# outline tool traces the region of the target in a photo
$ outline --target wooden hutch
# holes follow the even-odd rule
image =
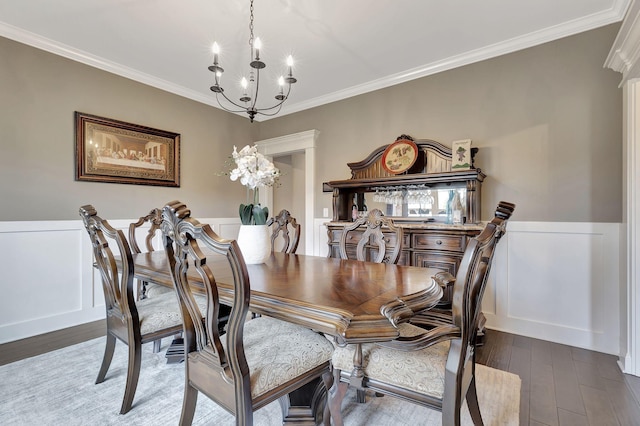
[[[466,170],[452,171],[452,149],[432,140],[415,140],[406,135],[401,135],[396,142],[403,140],[411,140],[417,148],[417,157],[413,165],[401,174],[390,172],[383,162],[383,155],[391,144],[379,147],[361,161],[347,164],[351,171],[351,179],[332,181],[323,184],[323,192],[333,192],[333,219],[327,224],[329,241],[329,257],[339,257],[338,247],[343,227],[353,219],[354,209],[362,213],[366,209],[379,208],[386,216],[392,216],[396,224],[404,228],[404,239],[399,264],[436,268],[446,270],[455,275],[463,255],[468,240],[481,232],[480,216],[481,188],[485,175],[473,166],[473,160],[478,148],[471,148],[470,165]],[[446,212],[442,210],[452,190],[459,192],[463,208],[462,224],[448,224]],[[357,232],[351,232],[347,251],[355,254],[355,246],[359,240]],[[380,203],[381,193],[395,195],[399,201],[390,204],[386,199]],[[391,248],[397,244],[390,234],[387,242]],[[428,202],[416,201],[412,204],[411,199],[418,200],[426,195]]]

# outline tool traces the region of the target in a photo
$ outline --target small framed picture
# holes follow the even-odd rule
[[[465,170],[470,169],[472,164],[471,153],[471,139],[465,139],[467,140],[454,141],[452,144],[452,165],[451,167],[452,171]]]
[[[412,167],[418,157],[418,150],[417,146],[413,141],[405,139],[399,139],[387,147],[383,153],[382,158],[382,167],[388,172],[393,175],[403,173]]]

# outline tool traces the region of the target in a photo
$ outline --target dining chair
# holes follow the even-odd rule
[[[271,251],[274,252],[276,250],[278,242],[281,241],[280,251],[284,253],[294,254],[296,251],[299,243],[301,226],[294,217],[292,217],[289,211],[283,208],[275,217],[268,219],[267,224],[268,226],[272,227],[271,240]]]
[[[384,216],[382,212],[378,209],[372,209],[367,215],[360,217],[352,223],[344,227],[339,244],[339,254],[342,259],[348,259],[353,257],[353,253],[349,253],[349,248],[352,244],[357,242],[355,249],[355,256],[357,260],[370,261],[377,263],[386,263],[397,264],[401,253],[403,238],[403,229],[395,225],[392,219]],[[358,229],[364,226],[364,231]]]
[[[123,231],[114,228],[105,220],[99,217],[95,208],[91,204],[80,207],[79,212],[91,241],[96,265],[100,273],[105,301],[107,333],[105,351],[100,369],[95,384],[104,382],[113,357],[117,339],[128,346],[128,362],[126,384],[120,414],[125,414],[131,409],[139,377],[143,344],[180,333],[183,329],[178,300],[172,291],[137,301],[137,290],[134,278],[134,267],[132,251]],[[198,303],[205,305],[204,299],[198,297]]]
[[[516,205],[500,201],[493,218],[479,235],[470,240],[466,248],[454,282],[451,322],[434,322],[429,330],[407,323],[396,324],[400,335],[395,341],[337,347],[332,358],[334,373],[334,383],[330,391],[329,404],[332,417],[336,426],[342,426],[341,404],[349,384],[396,397],[442,411],[442,425],[459,425],[461,407],[465,397],[474,425],[483,425],[477,397],[475,378],[475,337],[482,300],[496,245],[505,232],[507,223]],[[453,279],[443,274],[440,278]]]
[[[202,393],[235,416],[237,425],[253,425],[253,412],[280,398],[284,413],[285,404],[281,398],[286,398],[289,393],[315,380],[321,380],[320,388],[331,380],[330,363],[333,347],[330,341],[318,333],[304,327],[266,316],[245,320],[249,311],[251,286],[247,266],[235,240],[222,239],[206,224],[202,224],[190,216],[190,212],[184,204],[175,200],[164,206],[162,228],[165,237],[165,249],[180,303],[184,326],[185,352],[185,385],[180,425],[190,425],[193,420],[198,393]],[[231,313],[225,335],[220,335],[217,325],[220,302],[216,279],[223,277],[233,286],[233,300]],[[208,301],[204,321],[200,320],[200,309],[193,301],[193,278],[195,274],[201,278]]]
[[[404,233],[402,228],[395,225],[392,219],[384,216],[380,209],[372,209],[367,215],[360,217],[350,225],[344,226],[339,245],[339,254],[342,259],[353,257],[353,253],[348,253],[355,242],[355,256],[357,260],[381,263],[397,264],[400,257]],[[356,389],[356,401],[364,404],[366,395],[364,389]],[[361,345],[357,342],[356,346]],[[392,239],[389,234],[393,235]]]

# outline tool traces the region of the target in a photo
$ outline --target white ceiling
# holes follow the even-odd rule
[[[291,113],[532,46],[622,20],[630,0],[254,0],[254,32],[263,42],[262,56],[269,72],[261,78],[261,98],[272,99],[276,91],[275,79],[284,71],[284,58],[291,53],[295,57],[294,75],[299,79],[280,115]],[[0,35],[213,106],[218,106],[210,89],[213,75],[207,68],[212,63],[211,44],[216,40],[221,47],[220,64],[225,70],[223,86],[230,95],[239,78],[249,69],[249,0],[0,0]]]

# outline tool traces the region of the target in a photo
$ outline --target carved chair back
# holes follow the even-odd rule
[[[162,210],[158,208],[154,208],[146,215],[141,217],[135,222],[130,224],[128,232],[129,242],[133,253],[143,253],[138,244],[137,232],[144,225],[149,224],[150,226],[144,239],[145,252],[150,252],[154,251],[153,240],[157,235],[161,235],[161,231],[160,226],[162,222]]]
[[[281,241],[282,246],[280,252],[292,254],[296,252],[299,243],[301,226],[294,217],[292,217],[289,211],[283,208],[275,217],[270,218],[267,222],[268,226],[272,227],[271,240],[271,251],[273,252],[276,247],[277,241]]]
[[[206,224],[202,224],[190,216],[190,210],[181,201],[172,201],[163,208],[163,221],[161,227],[164,235],[166,252],[183,317],[186,373],[185,390],[180,425],[192,424],[198,392],[201,392],[236,416],[236,425],[253,425],[253,411],[328,373],[332,346],[327,339],[308,329],[265,316],[247,321],[251,291],[248,270],[236,241],[222,239]],[[282,382],[277,381],[298,371],[292,364],[305,365],[314,358],[300,340],[296,341],[296,335],[310,335],[315,345],[324,345],[326,352],[320,361],[302,374],[290,377]],[[221,306],[216,276],[223,282],[232,284],[233,301],[225,335],[219,329]],[[194,286],[202,288],[208,301],[204,321],[200,320],[201,312],[194,300]],[[253,374],[270,376],[255,379]],[[299,352],[302,358],[296,358],[295,352]],[[284,356],[286,360],[281,359],[275,355]],[[196,284],[194,277],[200,278]]]
[[[341,259],[348,259],[347,245],[350,240],[354,238],[355,234],[361,232],[360,227],[365,227],[356,246],[356,256],[357,260],[368,260],[378,263],[389,263],[394,264],[398,262],[401,251],[403,238],[403,229],[395,225],[392,219],[384,216],[381,211],[377,209],[373,209],[365,216],[359,218],[350,225],[345,226],[344,230],[341,235],[339,246],[339,251]],[[395,241],[390,247],[391,239],[385,234],[393,233]],[[367,249],[376,255],[371,259],[367,259]]]
[[[507,222],[515,208],[515,204],[501,201],[496,209],[494,218],[485,227],[479,235],[469,241],[471,246],[466,249],[453,285],[452,310],[453,324],[461,329],[463,342],[471,347],[475,341],[482,306],[481,305],[497,244],[506,231]]]
[[[154,208],[146,215],[140,217],[137,221],[130,224],[128,231],[128,240],[133,253],[143,253],[138,243],[139,238],[138,234],[142,227],[148,224],[149,228],[144,237],[144,244],[145,252],[151,252],[155,251],[153,244],[154,239],[162,234],[160,227],[162,220],[162,210],[158,208]],[[167,291],[171,291],[171,289],[158,285],[150,284],[144,281],[138,281],[138,299],[144,299],[150,294],[162,293]],[[159,350],[159,341],[154,350]]]
[[[134,268],[130,246],[121,230],[113,228],[108,222],[99,217],[94,207],[90,205],[80,207],[80,213],[87,231],[91,240],[96,265],[101,275],[107,313],[107,322],[112,318],[118,318],[118,321],[114,321],[113,328],[122,332],[126,332],[128,327],[122,327],[121,324],[134,324],[139,320],[135,303],[135,292],[133,292]],[[115,256],[119,256],[122,262],[122,267],[118,267]]]

